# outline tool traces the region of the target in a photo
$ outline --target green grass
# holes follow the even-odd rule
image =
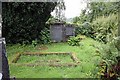
[[[10,66],[10,73],[11,77],[16,76],[14,77],[21,78],[93,78],[97,75],[94,75],[97,73],[97,69],[96,65],[99,61],[101,59],[100,56],[97,56],[98,53],[96,53],[96,48],[92,46],[95,45],[97,46],[102,45],[99,42],[95,41],[94,40],[90,38],[87,38],[83,40],[80,42],[84,45],[80,46],[70,46],[66,43],[55,43],[42,45],[43,46],[47,46],[49,48],[45,50],[41,50],[37,49],[40,45],[39,45],[36,47],[34,47],[31,45],[22,46],[18,44],[14,45],[9,45],[7,46],[7,50],[8,58]],[[76,67],[58,67],[40,66],[35,66],[31,67],[25,66],[18,66],[11,63],[12,60],[17,52],[26,52],[24,51],[37,52],[71,52],[75,53],[80,62],[80,65]],[[21,56],[21,57],[18,61],[18,63],[30,62],[33,63],[37,60],[46,60],[48,57],[48,60],[52,58],[54,59],[56,58],[62,60],[64,62],[69,62],[72,60],[67,56],[68,57],[58,56],[42,56],[44,57],[40,56],[41,57],[37,56]]]
[[[66,63],[73,62],[73,61],[70,56],[71,55],[57,55],[51,54],[53,55],[46,55],[36,56],[24,55],[23,57],[23,54],[17,62],[18,63],[40,63],[38,62],[42,63],[46,62],[45,63],[55,62],[59,63],[57,62],[62,63]]]

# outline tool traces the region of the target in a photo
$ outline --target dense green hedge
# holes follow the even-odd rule
[[[49,18],[51,15],[50,13],[53,11],[56,5],[56,1],[55,3],[51,2],[19,2],[21,3],[15,2],[4,2],[2,5],[3,10],[2,14],[3,20],[3,37],[5,37],[8,44],[9,43],[29,43],[36,39],[39,40],[41,40],[42,39],[40,31],[41,32],[45,27],[45,23]]]

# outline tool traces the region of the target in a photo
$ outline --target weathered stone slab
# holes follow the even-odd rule
[[[5,38],[0,38],[0,73],[2,73],[2,76],[3,80],[10,80],[9,77],[10,79],[9,71],[9,67],[7,58],[6,51]]]

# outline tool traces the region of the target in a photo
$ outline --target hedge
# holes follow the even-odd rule
[[[3,24],[3,30],[2,28],[3,37],[7,38],[6,39],[6,42],[9,43],[31,43],[32,41],[38,39],[36,40],[41,40],[41,36],[40,32],[44,29],[46,25],[45,23],[49,18],[51,15],[50,13],[53,11],[56,5],[56,2],[3,2],[2,4],[3,12],[2,10]]]

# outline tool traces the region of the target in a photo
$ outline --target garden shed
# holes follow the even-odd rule
[[[70,24],[66,24],[65,27],[66,36],[65,34],[66,38],[66,40],[71,36],[75,36],[75,27],[74,26],[76,25]]]
[[[59,42],[64,41],[62,42],[68,41],[66,40],[70,37],[68,36],[75,36],[75,29],[74,25],[61,23],[53,23],[55,24],[51,24],[50,29],[50,36],[52,41],[55,42]]]

